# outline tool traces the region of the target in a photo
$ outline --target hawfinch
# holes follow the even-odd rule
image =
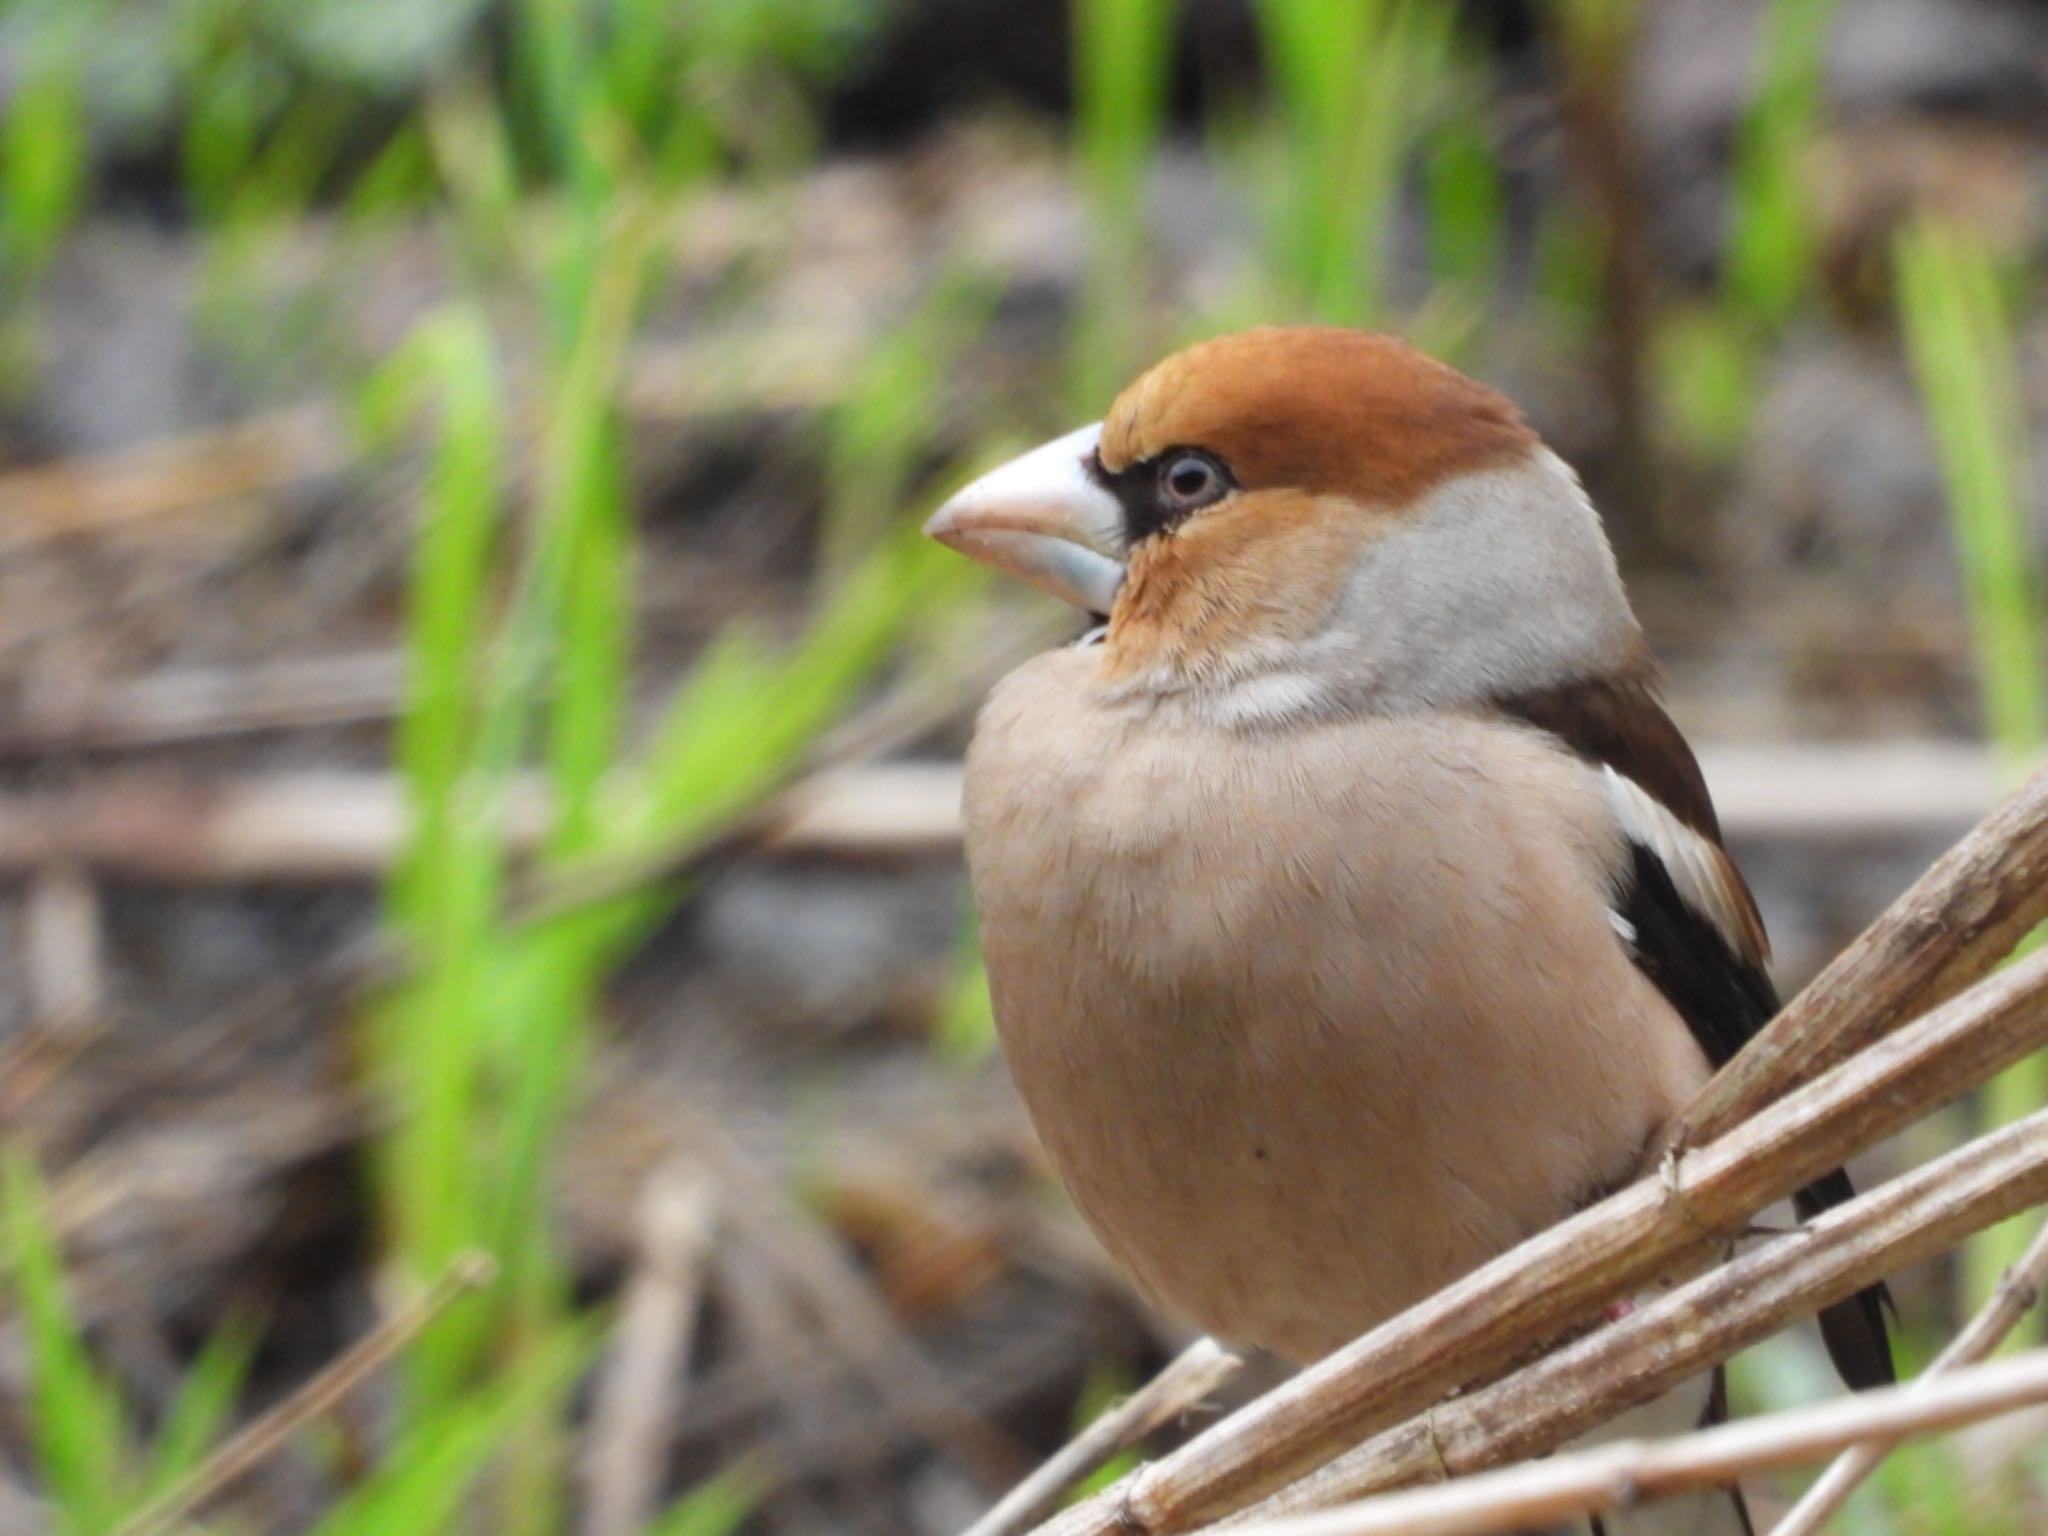
[[[1385,336],[1339,329],[1265,328],[1216,338],[1171,356],[1129,384],[1104,417],[981,477],[938,509],[926,532],[1095,616],[1095,629],[1007,676],[982,709],[966,764],[965,838],[999,1037],[1050,1159],[1091,1228],[1148,1300],[1226,1340],[1310,1362],[1644,1171],[1672,1117],[1777,1009],[1758,909],[1727,853],[1693,752],[1656,700],[1654,668],[1599,521],[1576,477],[1497,393]],[[1822,1326],[1837,1367],[1857,1387],[1892,1376],[1879,1291],[1831,1308]],[[1744,1531],[1740,1499],[1715,1495],[1719,1515],[1640,1512],[1634,1529]],[[1805,1215],[1852,1193],[1839,1170],[1800,1194]]]

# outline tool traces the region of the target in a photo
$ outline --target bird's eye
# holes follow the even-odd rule
[[[1158,482],[1159,499],[1164,509],[1177,515],[1191,512],[1220,500],[1230,487],[1228,478],[1220,465],[1207,455],[1192,451],[1181,451],[1168,456],[1161,463]]]

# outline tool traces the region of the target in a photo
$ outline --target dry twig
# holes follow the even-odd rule
[[[299,483],[350,471],[361,462],[361,445],[346,428],[342,407],[322,400],[125,446],[106,455],[58,460],[0,472],[0,548],[34,539],[159,529],[166,520],[206,510],[221,502],[260,498]],[[751,337],[721,336],[684,346],[634,348],[619,390],[621,406],[632,416],[667,423],[746,408],[773,410],[814,407],[841,394],[869,339],[863,332],[834,327],[828,336],[811,323]],[[523,420],[534,412],[524,393],[517,408]]]
[[[391,650],[270,661],[234,668],[182,668],[131,679],[82,694],[73,689],[33,691],[11,718],[0,718],[0,758],[180,744],[256,732],[383,721],[395,714],[400,700],[401,659]]]
[[[1988,1356],[2036,1303],[2048,1278],[2048,1225],[2044,1225],[2020,1259],[2003,1275],[1990,1300],[1926,1368],[1913,1385],[1916,1389],[1929,1387],[1936,1379]],[[1853,1446],[1828,1468],[1772,1532],[1770,1536],[1814,1536],[1898,1442],[1888,1437]]]
[[[2034,1350],[2002,1362],[1963,1369],[1934,1382],[1882,1389],[1730,1424],[1658,1442],[1623,1442],[1317,1513],[1231,1527],[1240,1536],[1480,1536],[1612,1510],[1691,1490],[1721,1486],[1748,1472],[1795,1465],[1872,1436],[1889,1440],[1941,1431],[2048,1400],[2048,1350]]]
[[[127,447],[100,459],[63,460],[0,473],[0,524],[10,531],[0,546],[34,536],[79,536],[150,524],[172,515],[196,511],[223,500],[272,492],[284,486],[341,470],[353,454],[336,412],[324,404],[269,413]]]
[[[631,1536],[652,1515],[687,1362],[713,1216],[710,1183],[700,1172],[669,1166],[650,1177],[640,1203],[640,1259],[625,1290],[612,1353],[596,1391],[591,1416],[585,1472],[590,1536]]]
[[[44,868],[31,885],[26,906],[25,955],[35,1028],[56,1036],[74,1036],[90,1030],[100,1012],[103,988],[102,918],[97,889],[85,868],[74,861],[58,861]]]
[[[697,1138],[721,1185],[730,1195],[726,1205],[734,1235],[757,1253],[829,1343],[851,1362],[882,1401],[923,1430],[984,1481],[999,1487],[1012,1482],[1027,1462],[1013,1437],[977,1412],[901,1330],[873,1282],[810,1215],[795,1205],[781,1186],[707,1125]]]
[[[1191,1344],[1142,1388],[1108,1408],[1073,1439],[1016,1486],[966,1531],[963,1536],[1014,1536],[1045,1516],[1065,1492],[1119,1451],[1135,1443],[1162,1424],[1193,1407],[1242,1369],[1243,1359],[1206,1336]]]
[[[458,1256],[432,1286],[408,1306],[388,1317],[285,1399],[227,1440],[194,1469],[117,1529],[114,1536],[164,1536],[197,1514],[283,1446],[300,1427],[331,1410],[378,1371],[429,1324],[463,1295],[491,1282],[497,1272],[494,1259],[474,1249]]]
[[[1542,1454],[1679,1385],[1782,1326],[1885,1275],[1940,1252],[1976,1230],[2048,1198],[2048,1110],[1986,1136],[1817,1218],[1810,1225],[1723,1265],[1488,1387],[1451,1400],[1347,1453],[1262,1505],[1258,1513],[1275,1515],[1325,1507],[1396,1487],[1453,1477]]]
[[[71,858],[111,873],[198,882],[255,880],[319,882],[379,879],[402,852],[407,836],[404,786],[384,771],[324,771],[201,781],[140,768],[106,775],[71,792],[0,796],[0,876],[56,858]],[[856,764],[839,754],[726,834],[726,842],[760,842],[777,851],[853,858],[952,853],[959,845],[960,766],[952,762]],[[1961,754],[1944,803],[1922,799],[1910,814],[1899,792],[1881,785],[1872,796],[1814,791],[1785,792],[1788,778],[1835,785],[1846,772],[1868,777],[1869,749],[1828,749],[1795,755],[1743,753],[1748,790],[1722,796],[1722,821],[1732,834],[1778,837],[1946,828],[1981,801]],[[35,744],[41,729],[72,745],[104,745],[343,718],[344,691],[328,698],[315,689],[290,702],[260,694],[180,717],[181,703],[154,714],[137,702],[118,718],[46,722],[24,736],[0,726],[0,757]],[[658,881],[699,853],[700,841],[556,871],[531,900],[537,916]],[[507,836],[515,852],[532,849],[546,823],[539,784],[527,780],[515,792]],[[938,713],[896,705],[912,728],[891,731],[883,748],[921,733]],[[993,679],[984,674],[943,692],[949,708]],[[1915,784],[1924,765],[1907,764],[1903,775]]]

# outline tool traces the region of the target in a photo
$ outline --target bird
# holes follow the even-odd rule
[[[1653,1167],[1679,1110],[1778,1011],[1757,904],[1728,853],[1696,756],[1660,702],[1660,678],[1599,517],[1579,479],[1505,396],[1389,335],[1337,327],[1271,326],[1218,335],[1170,355],[1129,382],[1101,418],[982,475],[939,506],[924,531],[955,550],[1063,599],[1090,617],[1080,639],[1033,656],[991,689],[965,758],[963,837],[997,1032],[1010,1073],[1053,1169],[1104,1248],[1146,1301],[1220,1339],[1306,1365]],[[1884,1293],[1876,1286],[1827,1310],[1821,1328],[1839,1372],[1859,1389],[1892,1380]],[[1739,1488],[1595,1521],[1595,1532],[1749,1532]],[[1688,1428],[1726,1413],[1718,1372],[1679,1402]],[[1854,1194],[1840,1169],[1798,1193],[1802,1217]]]

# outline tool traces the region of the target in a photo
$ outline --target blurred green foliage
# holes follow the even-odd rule
[[[1725,248],[1716,290],[1701,301],[1670,307],[1656,336],[1661,387],[1679,441],[1706,455],[1729,455],[1739,451],[1748,429],[1765,350],[1799,315],[1814,288],[1818,253],[1813,188],[1815,144],[1823,121],[1823,65],[1837,0],[1773,0],[1761,11],[1751,97],[1736,129]]]
[[[1074,147],[1076,179],[1087,208],[1090,244],[1088,267],[1070,334],[1069,400],[1073,411],[1086,417],[1125,381],[1145,346],[1149,292],[1146,240],[1146,179],[1163,123],[1175,12],[1168,0],[1076,0],[1072,7],[1075,99]]]
[[[193,1356],[167,1402],[147,1432],[87,1350],[63,1277],[49,1193],[26,1154],[9,1150],[0,1164],[0,1274],[22,1323],[27,1368],[29,1420],[39,1467],[61,1536],[102,1536],[150,1506],[189,1475],[229,1423],[257,1341],[257,1330],[232,1317]]]
[[[1924,219],[1900,233],[1895,246],[1900,317],[1943,478],[1972,629],[1981,707],[1991,739],[2015,777],[2048,746],[2048,700],[2044,700],[2041,649],[2043,611],[2032,514],[2032,476],[2025,414],[2002,277],[1990,251],[1967,231]],[[1974,1302],[1985,1300],[2030,1238],[2033,1218],[2015,1218],[1978,1237],[1966,1248],[1965,1293]],[[2010,1122],[2048,1102],[2048,1053],[2041,1053],[2007,1071],[1984,1091],[1984,1118],[1993,1125]],[[2038,1334],[2038,1319],[2029,1319],[2019,1332]]]
[[[1277,101],[1284,145],[1270,214],[1271,270],[1281,276],[1287,309],[1301,318],[1336,324],[1386,324],[1392,211],[1425,96],[1444,71],[1452,12],[1449,7],[1406,0],[1371,0],[1351,5],[1311,6],[1264,0],[1255,10]],[[1468,181],[1476,178],[1469,148],[1464,169]]]
[[[348,238],[399,220],[431,223],[460,274],[456,292],[387,358],[337,364],[367,451],[416,463],[417,501],[405,616],[405,696],[394,747],[414,821],[385,909],[410,965],[405,981],[364,1010],[362,1072],[381,1113],[374,1151],[383,1264],[394,1297],[417,1296],[468,1249],[493,1255],[501,1281],[449,1308],[405,1353],[391,1434],[317,1527],[322,1534],[451,1529],[482,1483],[498,1530],[565,1529],[568,1398],[597,1341],[572,1299],[549,1208],[550,1183],[602,1024],[605,980],[678,895],[662,880],[521,916],[514,887],[645,867],[748,813],[807,758],[820,734],[975,594],[971,572],[917,538],[901,514],[920,488],[961,472],[934,444],[960,362],[986,333],[1001,292],[996,277],[947,260],[811,423],[823,480],[816,592],[794,628],[731,627],[711,641],[644,730],[633,729],[635,520],[619,388],[643,312],[668,275],[668,214],[711,188],[799,175],[819,153],[818,94],[885,21],[880,0],[162,0],[0,0],[0,46],[16,63],[0,119],[0,383],[33,378],[36,295],[87,208],[96,168],[143,145],[167,145],[184,216],[208,246],[220,330],[233,331],[254,254],[317,210]],[[1264,83],[1256,101],[1214,100],[1206,142],[1243,204],[1248,268],[1195,316],[1159,313],[1148,200],[1165,142],[1179,10],[1167,0],[1074,0],[1072,158],[1090,242],[1063,363],[1067,412],[1084,418],[1166,342],[1257,319],[1383,325],[1451,354],[1470,346],[1511,281],[1538,323],[1584,342],[1600,321],[1610,258],[1583,206],[1544,210],[1523,275],[1510,272],[1513,223],[1487,62],[1428,0],[1254,4]],[[1815,316],[1817,238],[1807,176],[1827,116],[1822,72],[1834,0],[1770,0],[1736,146],[1721,270],[1706,292],[1658,295],[1651,379],[1676,452],[1713,467],[1741,451],[1767,345]],[[2038,598],[2025,517],[2029,486],[2005,303],[1990,259],[1955,232],[1928,227],[1898,244],[1899,310],[1950,496],[1991,732],[2013,754],[2037,753],[2043,733]],[[256,1333],[232,1324],[196,1356],[168,1411],[146,1426],[81,1338],[39,1175],[16,1154],[0,1191],[5,1286],[23,1318],[39,1474],[63,1532],[107,1532],[192,1471],[227,1427]],[[970,925],[935,1042],[961,1061],[986,1056],[994,1031]],[[649,1536],[720,1536],[745,1517],[755,1490],[741,1473],[712,1480],[649,1525]],[[1638,13],[1630,0],[1576,0],[1545,16],[1562,51],[1624,49]],[[536,789],[546,828],[533,870],[508,865],[508,827]],[[1393,247],[1398,212],[1413,205],[1425,235],[1418,261]],[[1946,1474],[1924,1456],[1895,1463],[1927,1502]],[[2009,1078],[1997,1114],[2041,1099],[2038,1073]]]

